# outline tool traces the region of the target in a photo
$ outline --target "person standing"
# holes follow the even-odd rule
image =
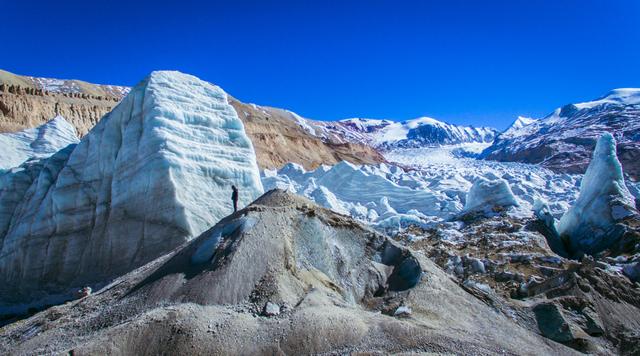
[[[232,185],[232,193],[231,197],[233,204],[234,213],[237,212],[238,194],[238,190],[235,185]]]

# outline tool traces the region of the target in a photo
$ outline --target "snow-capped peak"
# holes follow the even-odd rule
[[[536,121],[536,119],[527,117],[519,116],[518,117],[506,131],[510,129],[519,129],[532,123]]]
[[[606,104],[631,105],[636,105],[640,104],[640,88],[619,88],[611,91],[603,97],[596,100],[580,103],[574,104],[575,107],[579,109],[589,109],[599,105]]]
[[[473,142],[491,142],[495,136],[496,132],[493,128],[466,126],[460,126],[446,123],[430,117],[420,117],[418,118],[399,122],[385,119],[373,119],[353,118],[332,122],[314,121],[314,125],[322,127],[318,132],[329,132],[336,137],[341,137],[345,141],[363,143],[380,148],[409,147],[416,147]]]
[[[528,117],[518,116],[518,118],[505,130],[499,135],[502,138],[510,137],[514,137],[519,135],[527,131],[522,129],[532,124],[538,121],[538,120]]]

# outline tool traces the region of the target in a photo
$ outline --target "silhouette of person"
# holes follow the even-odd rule
[[[232,185],[232,192],[233,190],[231,197],[233,204],[234,213],[237,212],[238,194],[238,190],[235,185]]]

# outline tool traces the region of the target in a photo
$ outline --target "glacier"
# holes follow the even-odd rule
[[[66,146],[79,142],[75,128],[61,116],[57,116],[46,123],[38,127],[13,133],[0,133],[0,162],[0,174],[4,171],[17,166],[30,159],[35,158],[47,158]]]
[[[227,94],[220,88],[195,77],[177,72],[159,71],[152,73],[140,83],[75,146],[69,146],[47,159],[26,162],[2,175],[0,223],[0,312],[28,306],[58,296],[63,300],[74,288],[101,283],[143,264],[169,251],[202,232],[233,212],[230,196],[232,183],[240,189],[239,203],[240,208],[264,193],[253,147],[236,112],[227,101]]]
[[[299,165],[291,163],[278,170],[263,170],[262,175],[263,184],[266,190],[277,188],[288,190],[304,196],[329,209],[355,218],[370,224],[377,229],[390,232],[397,231],[411,225],[426,227],[434,226],[440,222],[453,219],[463,213],[470,189],[477,181],[502,179],[507,182],[515,200],[507,213],[520,217],[531,217],[536,200],[548,201],[547,211],[552,217],[560,218],[578,196],[580,175],[557,174],[540,166],[516,163],[504,163],[472,159],[468,151],[479,152],[482,148],[475,143],[465,145],[456,145],[414,149],[396,149],[384,153],[390,163],[374,165],[355,165],[345,162],[332,166],[321,166],[315,170],[306,171]]]
[[[595,254],[611,246],[621,234],[615,223],[626,217],[636,214],[634,197],[630,192],[625,183],[622,167],[616,156],[616,139],[609,133],[604,133],[598,140],[592,159],[582,180],[580,190],[580,194],[575,203],[561,218],[558,227],[558,232],[568,238],[571,252],[577,255],[581,253]]]

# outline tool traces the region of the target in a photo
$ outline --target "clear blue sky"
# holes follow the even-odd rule
[[[310,118],[330,120],[352,117],[407,119],[425,115],[460,124],[488,125],[504,129],[517,115],[543,116],[562,104],[595,98],[615,87],[640,87],[640,1],[541,0],[467,1],[445,0],[437,1],[241,1],[117,1],[37,1],[0,0],[0,68],[20,74],[77,79],[100,83],[133,85],[154,69],[174,69],[189,73],[219,85],[229,93],[244,101],[290,109]]]

